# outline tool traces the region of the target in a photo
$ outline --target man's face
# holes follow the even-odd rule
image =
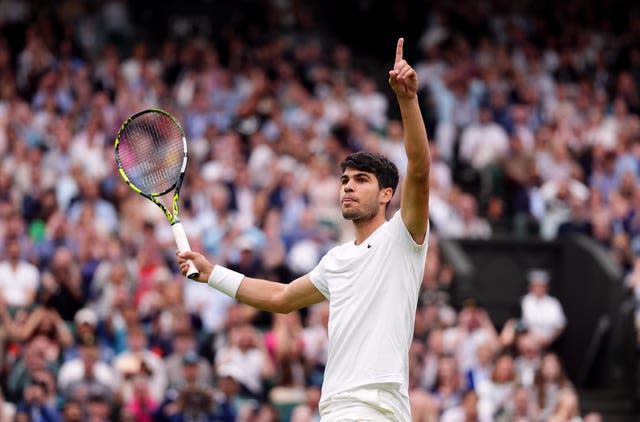
[[[536,297],[540,298],[544,297],[547,293],[547,284],[542,282],[531,282],[530,285],[530,290]]]
[[[355,221],[365,221],[370,219],[377,215],[382,201],[388,202],[391,198],[392,189],[386,189],[380,190],[377,178],[373,173],[347,168],[344,172],[341,178],[340,203],[343,216],[345,219]]]

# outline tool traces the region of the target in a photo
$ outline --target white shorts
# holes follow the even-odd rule
[[[369,386],[335,394],[323,400],[319,407],[322,422],[345,422],[380,421],[411,422],[409,399],[398,391],[398,384],[377,384]]]

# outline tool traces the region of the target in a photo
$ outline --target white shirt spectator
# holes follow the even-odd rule
[[[387,121],[387,115],[388,101],[385,95],[375,90],[375,85],[373,81],[367,79],[363,81],[358,91],[350,96],[349,101],[351,109],[355,115],[365,119],[370,125],[378,129],[384,128]]]
[[[199,315],[202,319],[204,326],[207,331],[212,333],[219,332],[226,318],[228,308],[235,302],[232,298],[216,290],[212,290],[208,285],[200,283],[186,283],[184,289],[184,294],[185,306],[188,311]]]
[[[232,328],[229,335],[229,344],[220,349],[216,355],[215,364],[218,374],[222,371],[229,371],[235,374],[235,378],[252,393],[258,395],[262,393],[262,377],[271,375],[273,368],[268,355],[264,347],[264,343],[256,329],[249,325],[241,325]]]
[[[29,262],[20,259],[14,267],[9,261],[4,261],[0,262],[0,288],[3,298],[7,305],[17,307],[21,307],[30,305],[34,298],[39,284],[40,274],[37,268]]]
[[[81,358],[76,358],[66,362],[61,366],[58,377],[58,388],[62,391],[64,391],[74,383],[82,380],[85,376],[85,366]],[[112,391],[116,391],[117,383],[117,379],[116,374],[109,364],[100,361],[94,362],[93,371],[93,377],[100,383],[109,387]]]
[[[494,122],[488,122],[471,125],[464,130],[461,135],[459,155],[461,159],[469,163],[476,169],[480,170],[491,164],[496,163],[506,156],[509,147],[507,134],[501,126]]]
[[[522,300],[522,317],[528,329],[539,333],[548,338],[552,336],[556,330],[564,328],[566,324],[566,318],[561,305],[557,299],[548,295],[540,298],[528,293]]]

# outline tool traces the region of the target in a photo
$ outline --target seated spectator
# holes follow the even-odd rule
[[[64,360],[67,361],[78,357],[79,353],[79,346],[85,338],[93,338],[97,343],[100,361],[107,363],[111,362],[114,356],[115,352],[104,336],[99,333],[98,326],[100,322],[97,313],[91,308],[85,307],[76,312],[74,319],[74,329],[76,342],[65,350],[64,355]]]
[[[209,421],[213,420],[214,414],[213,398],[211,390],[203,387],[192,386],[181,390],[176,401],[176,412],[171,415],[167,420],[171,422],[184,422],[198,420],[202,420]]]
[[[67,399],[71,399],[80,401],[84,403],[91,392],[99,393],[104,396],[106,400],[111,400],[119,388],[119,384],[117,375],[111,366],[99,360],[99,353],[95,338],[85,336],[79,346],[78,357],[65,362],[60,369],[58,376],[58,386],[63,397]]]
[[[539,345],[532,336],[526,334],[517,337],[516,342],[516,352],[515,365],[516,371],[520,384],[526,387],[530,387],[533,386],[535,375],[540,365],[541,353]]]
[[[66,247],[59,247],[54,252],[49,265],[49,270],[44,272],[42,276],[42,293],[41,302],[54,309],[58,312],[64,321],[71,321],[77,311],[81,309],[85,301],[85,297],[83,291],[80,269],[70,249]]]
[[[451,408],[444,412],[439,420],[442,422],[466,422],[471,421],[488,422],[491,420],[481,418],[478,411],[478,402],[479,404],[478,394],[473,390],[467,390],[464,394],[460,405]]]
[[[43,341],[43,337],[35,337],[22,346],[20,356],[15,362],[10,370],[6,381],[7,385],[7,397],[16,404],[23,396],[23,391],[34,379],[35,374],[42,370],[56,371],[57,367],[57,362],[50,360],[47,355],[47,349],[48,343]]]
[[[499,125],[493,121],[493,111],[485,104],[480,107],[478,118],[478,122],[471,124],[464,129],[460,136],[459,159],[469,166],[469,170],[473,169],[476,173],[480,180],[480,185],[478,190],[473,193],[486,195],[490,193],[495,189],[494,185],[493,174],[496,170],[498,165],[507,155],[509,149],[508,136],[504,129]]]
[[[543,356],[539,370],[536,373],[534,384],[537,403],[540,410],[540,419],[547,420],[554,413],[558,404],[560,391],[574,389],[566,374],[558,356],[554,353],[549,352]]]
[[[80,401],[73,400],[66,400],[63,405],[61,410],[62,422],[83,422],[84,420],[83,415],[84,417],[83,407]]]
[[[275,369],[265,348],[264,342],[259,332],[249,324],[240,324],[229,329],[228,343],[219,350],[215,360],[216,371],[218,372],[225,368],[235,371],[242,387],[242,394],[255,398],[261,398],[264,393],[263,386],[263,381],[272,378],[275,373]]]
[[[513,399],[513,407],[510,413],[506,415],[508,421],[513,422],[527,422],[541,420],[538,418],[539,412],[533,391],[529,388],[522,386],[518,386],[515,391]]]
[[[492,343],[495,347],[498,342],[498,336],[494,326],[485,310],[481,307],[473,300],[467,300],[459,313],[457,326],[444,330],[444,341],[447,348],[455,350],[456,356],[462,372],[465,373],[477,364],[477,350],[480,345],[484,343]]]
[[[314,385],[321,385],[328,354],[328,333],[329,307],[328,302],[322,302],[312,306],[309,310],[307,318],[307,324],[302,329],[302,349],[307,374],[308,382]]]
[[[491,376],[493,369],[493,361],[496,349],[496,344],[492,341],[485,341],[476,347],[476,362],[467,370],[466,374],[467,388],[476,390],[475,389],[491,378]]]
[[[40,282],[40,272],[34,265],[23,259],[21,255],[22,251],[20,243],[17,238],[6,239],[4,250],[5,259],[0,262],[0,290],[4,301],[12,314],[18,309],[25,308],[31,306],[35,301]]]
[[[436,417],[449,409],[459,405],[462,399],[462,378],[460,374],[458,364],[454,356],[446,355],[439,359],[436,381],[434,387],[429,393],[435,405],[434,409]]]
[[[444,338],[444,330],[437,328],[431,331],[426,343],[425,352],[422,358],[422,367],[420,373],[420,379],[419,384],[424,390],[431,391],[435,386],[437,381],[440,364],[441,359],[448,355],[450,351],[445,349]]]
[[[174,334],[173,343],[173,352],[164,359],[167,371],[168,383],[169,387],[178,388],[182,387],[186,383],[185,374],[185,366],[188,362],[196,370],[198,385],[208,385],[212,382],[213,374],[211,365],[207,360],[196,353],[197,346],[195,336],[192,330],[180,330]],[[191,362],[195,360],[195,365]]]
[[[61,356],[63,349],[72,345],[73,339],[70,331],[65,323],[60,316],[56,309],[43,306],[37,306],[22,322],[18,316],[9,327],[12,333],[14,339],[20,342],[25,342],[38,337],[47,345],[47,358],[50,360],[58,360]]]
[[[578,394],[572,389],[563,389],[558,394],[557,404],[552,414],[546,421],[549,422],[576,422],[581,420],[580,415]]]
[[[152,415],[159,403],[150,395],[150,378],[143,373],[140,373],[134,377],[133,381],[132,396],[128,401],[124,403],[125,409],[133,416],[135,421],[140,422],[152,422],[153,420]]]
[[[95,393],[91,392],[86,400],[86,409],[84,421],[89,422],[103,422],[111,420],[112,410],[112,402],[99,393]]]
[[[61,421],[60,416],[55,408],[47,404],[45,400],[46,396],[45,392],[46,386],[40,382],[32,382],[26,386],[23,397],[17,407],[16,414],[16,420],[18,420],[18,414],[26,414],[29,421],[48,422],[57,422]]]
[[[488,418],[488,420],[496,420],[506,417],[504,416],[513,412],[513,400],[516,388],[517,382],[513,356],[508,353],[502,353],[495,359],[494,366],[490,379],[477,386],[477,390],[480,402],[479,405],[479,411],[483,418]]]
[[[238,405],[240,389],[240,385],[239,376],[230,368],[221,368],[217,374],[217,387],[214,393],[214,404],[215,408],[214,413],[216,418],[222,422],[236,422],[239,410]]]
[[[579,217],[579,215],[572,215],[572,211],[578,211],[575,205],[586,202],[590,196],[589,189],[581,181],[567,177],[567,179],[549,180],[542,185],[539,191],[541,198],[544,203],[544,212],[541,223],[540,234],[544,239],[554,239],[558,233],[559,228],[564,224],[570,221],[572,216]],[[571,204],[575,204],[573,208]]]
[[[34,383],[40,383],[44,388],[44,396],[43,403],[51,408],[58,409],[61,399],[61,397],[58,392],[56,375],[50,369],[41,369],[33,372],[32,381]]]
[[[560,303],[556,298],[548,295],[548,284],[550,280],[549,273],[543,270],[536,269],[529,272],[527,276],[529,287],[529,291],[523,298],[521,302],[522,314],[522,320],[529,334],[541,349],[549,347],[562,333],[566,324],[566,318]]]
[[[293,387],[302,387],[305,381],[303,363],[303,347],[302,326],[299,312],[292,312],[288,314],[275,314],[273,317],[273,323],[271,329],[265,332],[264,337],[265,346],[276,372],[276,377],[274,381],[280,386]]]
[[[127,335],[127,350],[117,355],[113,361],[113,365],[117,373],[123,379],[122,392],[124,400],[128,400],[132,397],[133,391],[133,380],[135,376],[143,372],[148,372],[151,397],[158,402],[163,399],[167,386],[167,377],[165,364],[162,358],[150,351],[147,347],[147,336],[143,329],[140,325],[134,325],[128,328]]]

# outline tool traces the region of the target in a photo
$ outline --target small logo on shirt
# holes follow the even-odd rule
[[[369,243],[368,245],[367,243],[367,249],[370,249],[372,246],[373,245]]]

